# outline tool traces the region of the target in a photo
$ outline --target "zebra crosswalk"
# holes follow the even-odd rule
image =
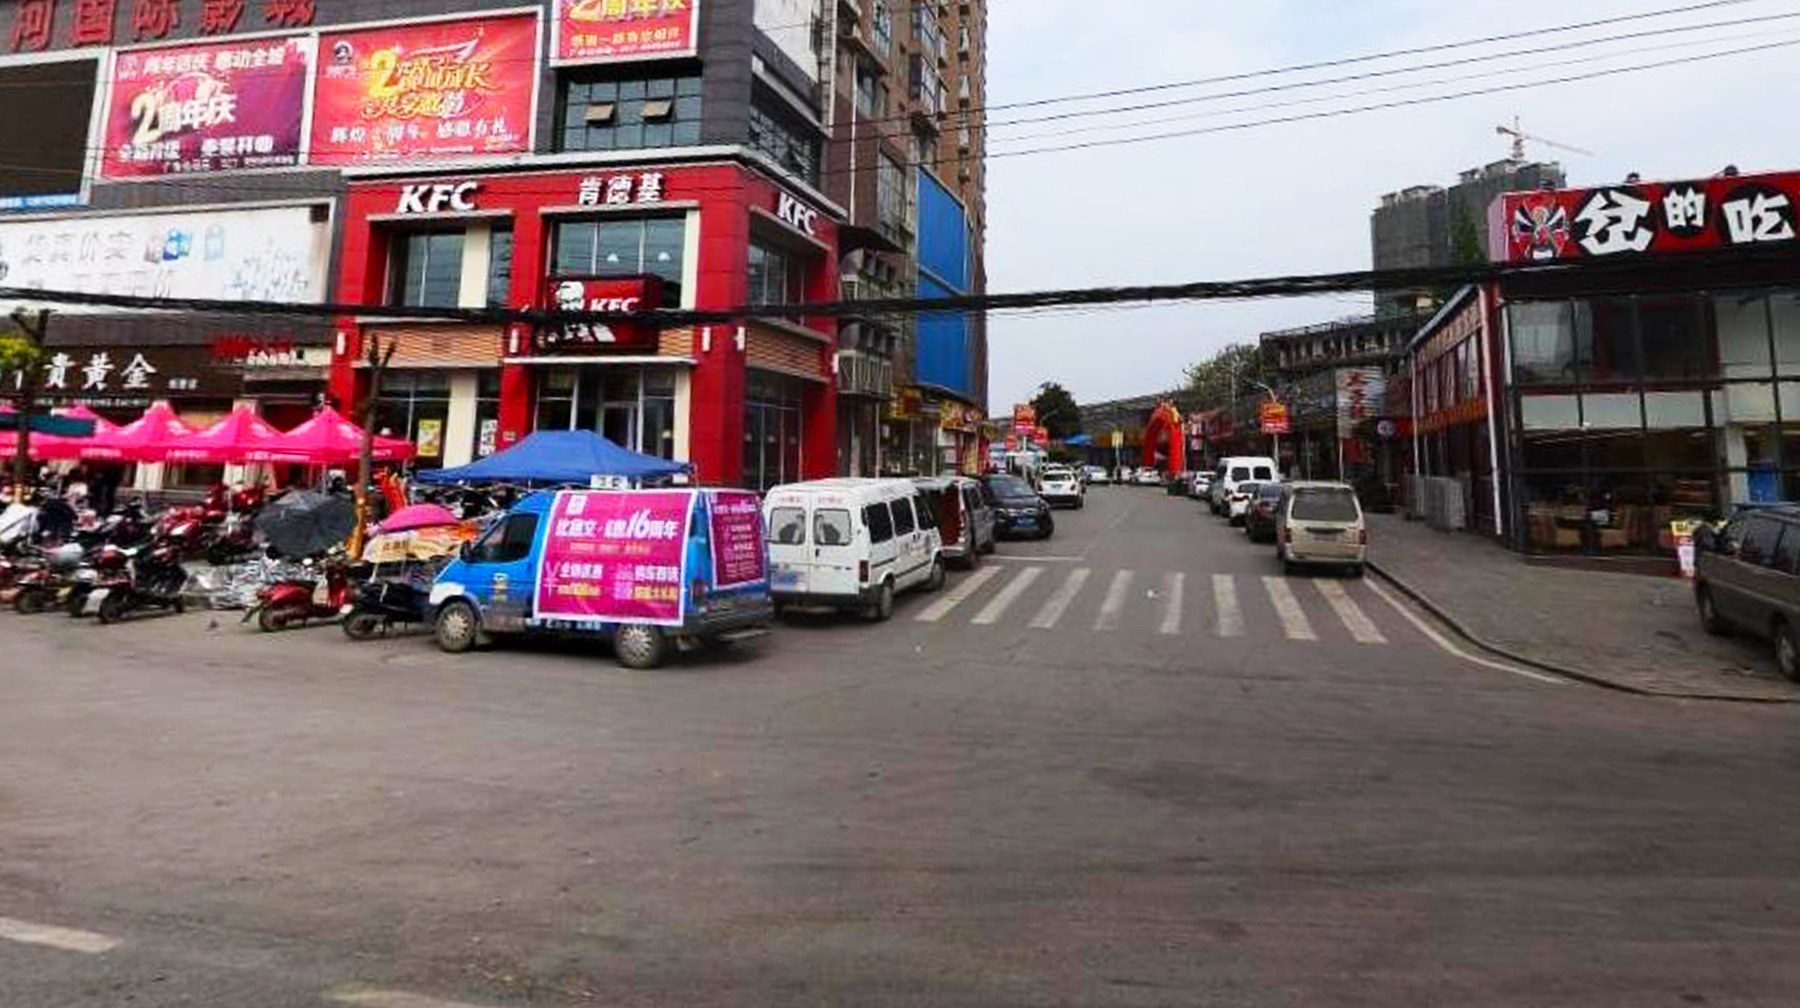
[[[965,623],[984,627],[1022,627],[1035,632],[1087,627],[1098,633],[1139,632],[1175,637],[1190,633],[1240,639],[1267,625],[1287,640],[1310,643],[1343,638],[1362,646],[1385,646],[1391,641],[1366,608],[1376,597],[1364,587],[1330,578],[1306,578],[1220,573],[1201,576],[1179,571],[1149,572],[1130,569],[1100,571],[1084,566],[1056,568],[1041,564],[1003,569],[988,566],[965,577],[920,610],[912,619],[919,624]]]

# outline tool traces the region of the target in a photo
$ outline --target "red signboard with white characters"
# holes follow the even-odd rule
[[[1690,251],[1795,242],[1800,236],[1800,172],[1716,177],[1694,181],[1633,183],[1589,189],[1511,193],[1500,197],[1492,230],[1495,257],[1509,262],[1546,261],[1637,253]]]
[[[760,498],[757,494],[745,491],[721,490],[709,492],[710,514],[710,542],[714,571],[714,587],[727,590],[768,580],[767,556]]]
[[[327,166],[401,161],[424,157],[521,153],[531,151],[539,32],[535,15],[520,15],[384,27],[321,35],[309,160]]]
[[[295,166],[300,160],[307,77],[312,60],[314,40],[300,37],[121,52],[116,56],[109,96],[102,173],[109,178],[136,178],[178,173]]]
[[[546,304],[551,310],[571,312],[629,313],[662,307],[663,291],[661,278],[653,276],[614,278],[583,276],[553,276],[548,278]],[[653,323],[627,321],[599,322],[568,322],[570,323],[542,327],[537,335],[537,349],[542,352],[565,353],[591,353],[622,349],[657,349],[659,328]]]
[[[691,55],[697,52],[698,8],[701,0],[556,0],[554,61],[558,63],[579,63]]]

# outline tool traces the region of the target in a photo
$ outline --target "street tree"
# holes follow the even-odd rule
[[[16,439],[12,467],[14,500],[25,502],[30,471],[30,434],[29,419],[36,406],[43,379],[42,368],[49,311],[32,312],[20,307],[13,313],[10,326],[0,330],[0,375],[16,375]]]
[[[1080,433],[1081,427],[1079,408],[1073,396],[1057,382],[1043,383],[1031,402],[1036,411],[1039,424],[1044,427],[1054,440],[1062,440]]]
[[[1226,346],[1210,358],[1188,368],[1188,401],[1193,410],[1202,412],[1227,406],[1244,393],[1249,382],[1268,382],[1260,347],[1254,344],[1241,343]]]

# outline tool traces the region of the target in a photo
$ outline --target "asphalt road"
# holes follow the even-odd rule
[[[421,637],[353,645],[329,627],[265,636],[208,615],[157,618],[110,629],[0,615],[0,1006],[681,1006],[1577,1006],[1788,1005],[1800,1000],[1800,714],[1790,708],[1656,701],[1547,680],[1449,653],[1371,581],[1279,576],[1271,552],[1159,489],[1099,488],[1048,543],[1003,544],[1002,557],[935,596],[909,596],[888,625],[799,615],[763,646],[634,674],[579,648],[538,646],[447,658]]]

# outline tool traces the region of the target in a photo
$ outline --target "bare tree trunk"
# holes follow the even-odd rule
[[[30,469],[30,417],[36,407],[43,380],[42,361],[33,361],[23,370],[16,420],[16,445],[12,463],[15,501],[22,504],[27,501]],[[44,309],[33,314],[19,308],[13,316],[16,325],[27,341],[40,351],[45,345],[50,312]]]
[[[384,351],[377,337],[370,336],[366,357],[369,367],[369,381],[368,390],[357,412],[357,419],[362,431],[362,441],[354,489],[356,523],[349,545],[351,559],[360,559],[365,545],[370,508],[368,485],[372,476],[375,416],[385,373],[397,346],[395,341],[389,340]]]

